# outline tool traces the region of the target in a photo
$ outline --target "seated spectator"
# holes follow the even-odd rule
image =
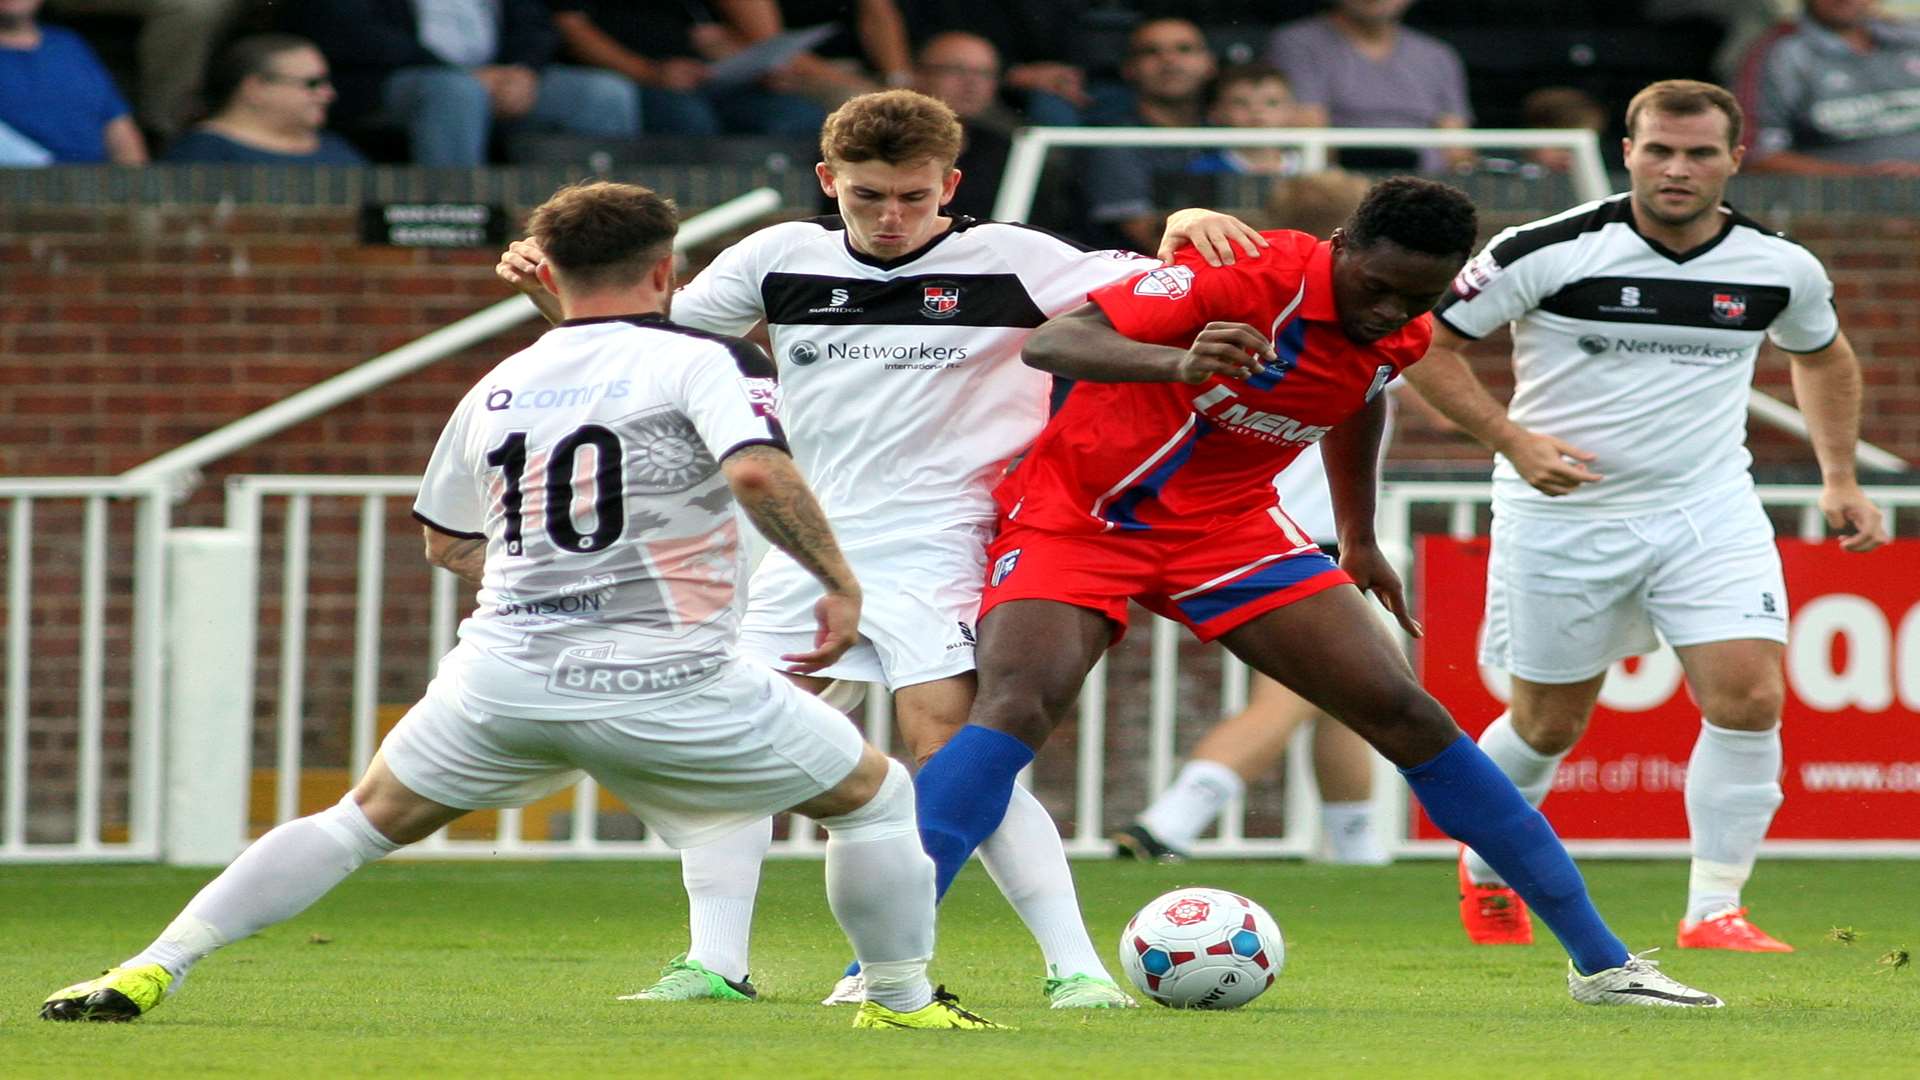
[[[626,76],[639,87],[644,130],[649,133],[704,136],[725,133],[814,137],[826,113],[812,99],[796,94],[778,94],[752,84],[716,85],[711,77],[711,63],[741,48],[733,34],[700,4],[638,5],[629,0],[550,0],[554,22],[573,59]]]
[[[835,30],[829,38],[778,68],[760,84],[773,92],[804,94],[822,106],[818,121],[824,121],[825,113],[856,94],[889,87],[903,87],[912,83],[912,62],[904,20],[893,0],[712,0],[716,12],[740,43],[751,45],[788,31],[830,24]]]
[[[1085,70],[1065,60],[1072,52],[1077,19],[1084,4],[1063,2],[1037,3],[1027,0],[970,0],[964,4],[948,0],[900,0],[909,32],[922,49],[936,37],[956,30],[985,38],[1005,62],[1000,79],[1001,95],[1033,125],[1068,126],[1081,123],[1084,110],[1091,104]]]
[[[495,121],[607,138],[632,138],[640,132],[640,104],[634,84],[612,72],[551,63],[559,42],[543,0],[327,0],[296,5],[288,16],[288,27],[314,41],[331,64],[339,95],[338,120],[403,123],[408,131],[413,161],[419,165],[465,167],[483,165]]]
[[[1193,127],[1204,125],[1205,93],[1216,69],[1216,61],[1199,27],[1185,19],[1165,18],[1142,22],[1131,35],[1122,74],[1132,93],[1134,115],[1122,119],[1126,126]],[[1090,230],[1096,243],[1144,252],[1154,252],[1163,226],[1153,188],[1156,174],[1182,174],[1203,151],[1197,148],[1105,148],[1091,152],[1085,172],[1085,194]]]
[[[1299,116],[1287,81],[1276,69],[1264,64],[1233,65],[1222,72],[1211,87],[1207,118],[1215,126],[1249,128],[1281,128],[1298,126]],[[1204,174],[1288,175],[1299,171],[1301,156],[1297,149],[1278,146],[1225,147],[1203,154],[1189,163],[1189,172]]]
[[[141,23],[137,45],[138,80],[135,101],[138,120],[151,133],[170,140],[208,110],[202,89],[212,54],[243,7],[244,0],[49,0],[48,13],[56,18],[73,15],[111,15],[139,17]]]
[[[947,206],[948,214],[990,218],[1011,147],[1008,118],[996,115],[1000,73],[999,56],[993,44],[979,35],[951,30],[927,39],[917,55],[915,88],[946,103],[961,120],[964,137],[963,149],[955,164],[965,180]]]
[[[1275,182],[1264,205],[1264,227],[1271,229],[1290,229],[1307,233],[1321,239],[1328,239],[1334,230],[1343,226],[1363,199],[1372,184],[1366,177],[1339,169],[1289,177]]]
[[[0,0],[0,124],[12,130],[15,161],[36,156],[30,148],[37,147],[54,163],[106,163],[140,165],[149,161],[145,140],[115,84],[92,49],[72,30],[40,24],[37,17],[43,0]]]
[[[240,39],[223,52],[209,77],[208,92],[219,104],[218,111],[172,144],[162,158],[169,163],[364,165],[367,159],[342,137],[323,129],[335,94],[325,59],[310,41],[293,35],[261,34]]]
[[[1439,40],[1401,25],[1401,19],[1413,0],[1336,0],[1333,11],[1282,26],[1270,37],[1268,61],[1286,75],[1301,106],[1305,125],[1365,128],[1465,128],[1471,123],[1464,68],[1454,49]],[[1476,156],[1469,149],[1414,154],[1397,151],[1345,150],[1338,155],[1342,164],[1405,169],[1417,160],[1424,169],[1469,167]]]
[[[1876,17],[1872,0],[1807,0],[1804,16],[1756,44],[1743,67],[1739,96],[1752,121],[1753,135],[1745,165],[1753,171],[1823,175],[1875,175],[1920,176],[1920,25]]]
[[[1600,102],[1585,92],[1573,87],[1553,86],[1531,91],[1520,103],[1525,127],[1540,129],[1582,129],[1604,134],[1609,118]],[[1563,174],[1572,171],[1575,153],[1570,149],[1555,147],[1536,147],[1525,151],[1526,162],[1543,171]]]

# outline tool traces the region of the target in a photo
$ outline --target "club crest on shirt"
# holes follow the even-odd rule
[[[1745,294],[1734,292],[1715,292],[1712,297],[1712,316],[1715,321],[1724,325],[1739,325],[1744,321],[1747,308]]]
[[[960,287],[950,282],[931,282],[922,286],[923,312],[930,318],[943,320],[956,315],[960,307],[961,293]]]
[[[1177,299],[1186,295],[1190,290],[1194,272],[1189,267],[1176,265],[1160,267],[1147,273],[1136,281],[1133,291],[1135,295]]]

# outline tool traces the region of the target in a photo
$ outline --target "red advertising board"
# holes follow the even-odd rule
[[[1867,554],[1842,553],[1836,545],[1782,539],[1780,546],[1792,607],[1786,663],[1784,803],[1769,834],[1775,840],[1920,840],[1920,545],[1897,543]],[[1563,837],[1584,840],[1686,839],[1683,781],[1700,720],[1671,649],[1614,666],[1589,731],[1562,764],[1543,810]],[[1487,540],[1424,536],[1419,547],[1419,599],[1426,632],[1417,656],[1423,684],[1446,705],[1466,732],[1475,736],[1504,709],[1505,674],[1479,667],[1477,645],[1484,607]],[[1426,840],[1443,836],[1419,814],[1415,835]]]

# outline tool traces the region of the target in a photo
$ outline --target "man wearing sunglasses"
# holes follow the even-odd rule
[[[342,137],[324,129],[329,107],[336,97],[325,58],[307,39],[287,34],[257,34],[238,40],[222,54],[209,76],[209,90],[218,110],[171,146],[162,160],[172,163],[297,164],[356,166],[366,164],[365,157]]]

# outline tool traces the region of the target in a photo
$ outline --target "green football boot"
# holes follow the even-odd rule
[[[1049,976],[1045,981],[1045,993],[1052,1009],[1092,1009],[1137,1008],[1135,1000],[1119,988],[1112,980],[1084,974],[1076,974],[1066,977]]]
[[[754,1002],[758,996],[756,988],[745,978],[738,981],[729,980],[681,954],[665,966],[658,981],[646,989],[636,993],[618,997],[623,1001],[668,1001],[713,1000],[737,1002]]]

